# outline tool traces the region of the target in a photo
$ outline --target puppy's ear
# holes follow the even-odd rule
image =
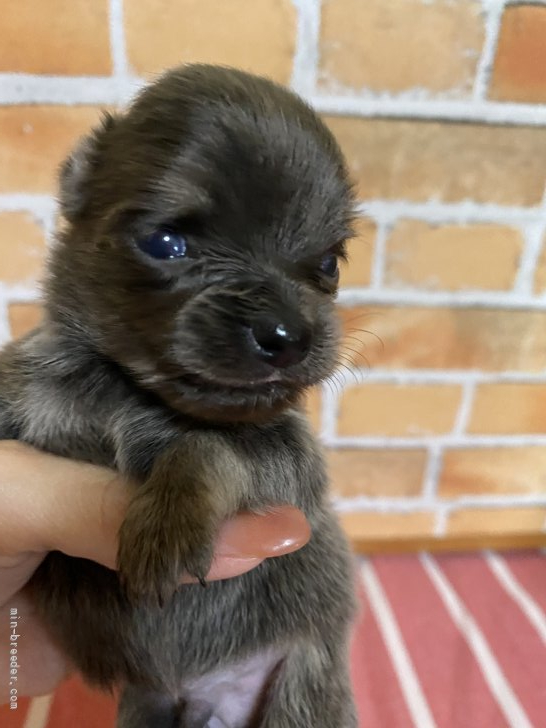
[[[70,222],[74,222],[85,207],[87,200],[87,192],[86,188],[93,171],[99,162],[102,149],[106,138],[117,124],[119,119],[108,113],[104,113],[100,125],[92,130],[90,134],[81,139],[73,151],[61,166],[59,176],[59,200],[62,214]]]

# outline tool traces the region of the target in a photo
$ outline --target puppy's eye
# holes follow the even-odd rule
[[[164,228],[160,228],[152,233],[148,236],[137,241],[138,247],[145,253],[156,259],[173,259],[183,257],[187,254],[187,240],[183,235]]]
[[[324,256],[321,261],[320,265],[320,269],[322,273],[329,277],[335,277],[338,272],[338,259],[336,255],[331,253]]]

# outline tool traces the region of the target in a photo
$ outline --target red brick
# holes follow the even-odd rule
[[[341,308],[340,312],[345,331],[351,331],[349,343],[354,361],[362,366],[367,362],[372,367],[455,369],[480,369],[494,371],[512,370],[523,371],[543,371],[546,360],[546,312],[539,311],[469,308],[373,306],[375,307]]]
[[[130,63],[137,72],[151,74],[182,63],[199,62],[236,66],[287,83],[290,79],[296,32],[296,12],[291,0],[254,0],[250,3],[244,0],[178,0],[174,3],[170,0],[125,0],[124,6],[126,21],[127,46]]]
[[[342,513],[340,517],[341,523],[349,538],[356,542],[362,541],[367,542],[371,540],[394,541],[401,539],[416,539],[433,535],[435,518],[433,513],[429,512],[399,513],[381,513],[358,512],[354,513]]]
[[[109,17],[109,0],[46,0],[39,2],[32,0],[3,1],[0,16],[0,72],[21,72],[39,74],[94,75],[108,75],[111,71]]]
[[[468,428],[468,432],[475,434],[546,434],[546,385],[531,383],[493,383],[479,385],[476,391],[475,399]]]
[[[350,168],[358,184],[358,194],[363,199],[403,199],[420,203],[433,199],[445,202],[456,202],[469,199],[482,203],[495,203],[503,205],[538,205],[541,201],[544,189],[546,162],[546,128],[517,126],[495,126],[483,124],[398,120],[361,119],[344,117],[328,117],[326,121],[338,139],[348,159]]]
[[[339,85],[359,90],[364,88],[376,92],[386,91],[400,92],[417,88],[435,92],[448,92],[452,95],[468,95],[471,90],[484,35],[481,3],[476,0],[459,0],[455,2],[424,2],[417,0],[326,0],[322,5],[320,48],[320,84],[323,88],[336,90]]]
[[[43,315],[41,306],[33,304],[23,304],[15,303],[8,306],[8,316],[12,338],[19,338],[27,333],[40,323]]]
[[[496,534],[503,535],[540,532],[546,519],[546,508],[535,507],[523,508],[498,508],[458,510],[448,516],[446,532],[447,536],[476,535],[481,534],[485,535]]]
[[[438,434],[450,432],[453,428],[460,402],[461,390],[459,386],[433,385],[400,385],[384,383],[375,383],[346,388],[340,402],[338,425],[338,434],[350,436],[380,435],[397,436],[414,436],[428,434]]]
[[[546,449],[539,447],[494,447],[482,448],[453,449],[444,453],[442,471],[439,484],[438,493],[441,498],[449,498],[472,495],[513,495],[546,493]]]
[[[345,287],[351,287],[368,286],[371,278],[371,271],[373,262],[374,244],[377,230],[375,224],[372,220],[361,217],[355,222],[355,237],[348,242],[347,249],[349,260],[347,264],[342,265],[340,279],[340,286]]]
[[[523,245],[521,232],[515,228],[494,224],[450,225],[433,225],[413,220],[401,220],[395,227],[387,241],[385,283],[393,287],[419,287],[431,290],[459,290],[464,289],[507,290],[512,289],[518,268]]]
[[[542,103],[546,102],[546,6],[535,4],[519,4],[506,7],[504,11],[491,82],[490,97],[494,99],[521,102]]]
[[[30,215],[20,212],[0,213],[0,280],[9,284],[35,281],[41,273],[46,249],[43,231]]]
[[[384,449],[344,449],[327,450],[328,465],[333,489],[335,495],[348,498],[360,496],[377,497],[410,497],[420,495],[427,461],[427,452],[422,450]]]
[[[313,429],[315,433],[319,433],[321,429],[322,411],[322,394],[320,386],[315,386],[308,391],[304,401],[304,408]]]
[[[79,137],[90,130],[91,125],[97,123],[99,116],[99,109],[95,107],[27,106],[0,107],[0,193],[26,192],[31,193],[52,193],[56,188],[56,174],[60,165]]]

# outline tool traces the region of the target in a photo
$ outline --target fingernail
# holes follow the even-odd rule
[[[251,570],[263,562],[263,558],[247,558],[227,557],[216,555],[210,569],[206,577],[206,582],[228,579],[241,575]],[[199,584],[199,579],[186,573],[181,578],[181,584]]]
[[[241,558],[221,556],[215,559],[207,576],[207,580],[213,581],[226,579],[241,575],[251,570],[262,563],[263,559],[259,558]]]
[[[291,506],[284,506],[263,514],[243,513],[223,525],[218,538],[216,553],[221,556],[227,556],[239,558],[264,558],[283,555],[295,551],[307,543],[311,533],[309,524],[302,512]]]

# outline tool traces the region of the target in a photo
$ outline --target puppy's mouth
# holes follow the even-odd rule
[[[167,378],[160,378],[151,387],[174,409],[199,419],[221,422],[263,422],[297,401],[302,390],[309,386],[309,382],[297,381],[285,373],[274,370],[261,377],[251,377],[242,373],[240,377],[212,372],[198,372],[185,370]]]
[[[289,383],[283,380],[281,372],[274,370],[266,376],[250,378],[231,377],[223,375],[208,375],[200,373],[186,371],[174,380],[178,384],[184,388],[188,386],[210,390],[231,390],[235,392],[248,393],[255,393],[271,391],[273,389],[281,388],[285,389],[289,388]]]

